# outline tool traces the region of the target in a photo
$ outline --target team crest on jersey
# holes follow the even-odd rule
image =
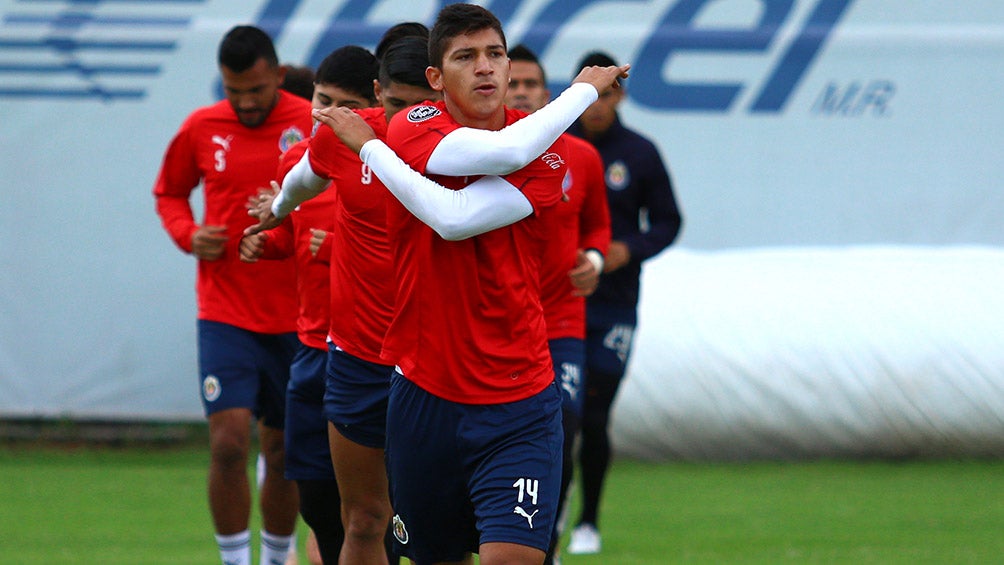
[[[413,123],[417,123],[425,121],[435,117],[441,114],[440,110],[434,106],[426,105],[422,105],[414,108],[407,113],[407,120]]]
[[[212,402],[218,399],[221,393],[221,386],[217,377],[213,375],[208,375],[203,382],[203,396],[207,402]]]
[[[605,177],[607,186],[613,190],[622,190],[626,188],[630,181],[629,171],[623,161],[618,160],[613,163],[607,168]]]
[[[407,544],[409,540],[409,535],[407,531],[403,519],[398,515],[393,516],[393,533],[398,542],[402,544]]]
[[[304,133],[294,126],[291,126],[282,132],[279,141],[279,148],[283,153],[293,146],[301,141],[305,138]]]

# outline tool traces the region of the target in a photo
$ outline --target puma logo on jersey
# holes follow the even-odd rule
[[[225,138],[219,135],[213,135],[211,139],[212,143],[220,145],[225,151],[229,152],[231,148],[230,147],[230,143],[234,136],[230,135]]]
[[[539,512],[539,509],[535,510],[532,514],[528,514],[521,506],[516,506],[514,509],[514,513],[526,518],[531,529],[533,529],[533,525],[532,520],[535,514]]]
[[[556,169],[560,168],[561,165],[565,163],[563,159],[556,153],[552,152],[548,152],[541,156],[541,160],[551,168]]]
[[[222,172],[226,170],[227,164],[227,155],[231,149],[230,144],[233,138],[233,135],[229,135],[225,138],[219,135],[214,135],[210,138],[212,143],[220,146],[220,148],[214,151],[214,167],[217,172]]]
[[[441,114],[441,112],[437,107],[426,105],[418,106],[409,111],[407,115],[407,120],[413,123],[417,123],[431,119]]]

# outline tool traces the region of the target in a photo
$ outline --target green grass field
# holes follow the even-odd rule
[[[757,563],[1004,563],[1004,461],[817,462],[726,464],[652,464],[618,459],[610,475],[602,516],[604,551],[596,556],[564,556],[564,564]],[[0,446],[0,564],[218,564],[205,499],[206,450],[198,446],[163,448],[82,448],[23,446]]]

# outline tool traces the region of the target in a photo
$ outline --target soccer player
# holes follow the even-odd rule
[[[258,435],[268,468],[261,492],[261,563],[284,562],[296,523],[298,503],[296,485],[284,478],[283,441],[285,394],[291,360],[297,347],[295,275],[291,261],[250,264],[240,262],[238,249],[241,233],[250,222],[244,203],[274,176],[280,154],[311,131],[310,102],[278,89],[284,77],[272,41],[262,30],[247,25],[232,28],[220,43],[218,59],[226,100],[195,111],[186,119],[168,147],[153,192],[163,226],[180,249],[197,257],[198,347],[202,398],[209,425],[210,455],[208,478],[209,505],[222,561],[227,564],[250,565],[251,554],[249,524],[251,496],[247,471],[252,417],[258,417]],[[204,217],[201,225],[195,221],[189,196],[201,182],[204,194]]]
[[[388,562],[383,543],[391,515],[384,455],[389,384],[393,367],[381,360],[380,353],[393,311],[395,286],[391,248],[387,230],[387,207],[390,195],[366,165],[327,128],[320,128],[311,139],[308,151],[284,179],[282,190],[272,202],[263,202],[259,212],[261,224],[250,229],[249,233],[287,217],[296,206],[323,190],[337,194],[331,262],[331,315],[325,413],[329,422],[330,448],[341,496],[346,536],[340,562],[358,564]],[[404,108],[439,96],[426,82],[425,71],[428,66],[427,41],[420,37],[404,37],[388,47],[381,61],[376,96],[383,106],[358,112],[375,131],[384,132],[389,119]]]
[[[602,547],[598,527],[600,497],[611,454],[608,431],[610,409],[629,359],[636,324],[642,262],[660,252],[673,242],[681,228],[681,215],[676,203],[668,173],[654,144],[643,136],[621,124],[616,111],[626,91],[618,89],[608,91],[589,107],[569,131],[588,140],[595,146],[603,158],[612,231],[612,237],[599,287],[587,300],[587,371],[579,457],[581,468],[582,508],[580,517],[572,533],[568,551],[573,554],[598,553]],[[616,64],[612,58],[602,53],[593,53],[583,58],[579,67]]]
[[[244,237],[241,243],[241,259],[250,262],[265,259],[282,259],[295,256],[299,303],[298,334],[301,344],[291,367],[287,394],[285,435],[286,457],[286,477],[297,482],[300,495],[300,513],[315,535],[322,560],[329,563],[337,563],[345,535],[340,513],[341,502],[329,448],[327,423],[323,408],[328,348],[326,340],[330,323],[330,261],[332,238],[327,236],[333,231],[336,211],[335,191],[330,190],[303,204],[290,214],[289,220],[271,230]],[[322,61],[317,70],[312,101],[313,109],[334,106],[364,108],[377,105],[373,83],[377,79],[378,63],[374,55],[362,47],[346,46],[335,50]],[[283,155],[277,178],[283,178],[305,153],[309,145],[309,138],[297,144]],[[251,202],[255,205],[264,196],[259,195]]]
[[[552,234],[548,236],[541,273],[541,297],[548,334],[548,342],[558,386],[562,396],[562,421],[563,431],[562,472],[556,523],[545,563],[553,563],[560,534],[560,521],[574,466],[573,451],[581,417],[585,358],[585,298],[595,290],[604,265],[603,256],[610,242],[610,223],[601,157],[593,146],[580,138],[565,133],[563,137],[569,154],[568,169],[562,185],[563,198],[555,207],[555,219],[551,224]],[[510,107],[532,113],[546,105],[550,98],[544,71],[536,56],[524,45],[517,45],[508,52],[511,63],[510,80],[506,103]]]
[[[350,113],[331,108],[318,114],[351,148],[361,148],[360,155],[396,197],[387,210],[395,258],[397,289],[394,318],[384,343],[384,358],[397,364],[388,405],[387,458],[395,513],[394,532],[403,553],[417,563],[470,562],[472,552],[479,552],[481,564],[542,563],[551,536],[560,481],[561,436],[560,401],[551,364],[539,292],[539,269],[551,210],[560,198],[566,150],[558,135],[619,75],[629,67],[589,68],[559,99],[529,118],[502,105],[509,80],[509,62],[500,22],[490,12],[474,4],[451,4],[441,10],[430,36],[429,84],[443,94],[443,101],[398,113],[388,126],[387,145],[353,127],[359,123]]]

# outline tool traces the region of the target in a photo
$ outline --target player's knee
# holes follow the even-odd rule
[[[345,523],[346,535],[361,539],[374,540],[384,538],[390,519],[390,509],[388,505],[373,501],[368,504],[360,504],[346,509],[347,525]]]
[[[243,470],[246,465],[248,456],[248,447],[239,437],[219,435],[211,444],[211,456],[212,462],[216,465],[226,469],[239,469]]]
[[[267,461],[282,461],[284,458],[284,437],[281,431],[270,431],[259,434],[259,442],[261,451],[265,456]]]

